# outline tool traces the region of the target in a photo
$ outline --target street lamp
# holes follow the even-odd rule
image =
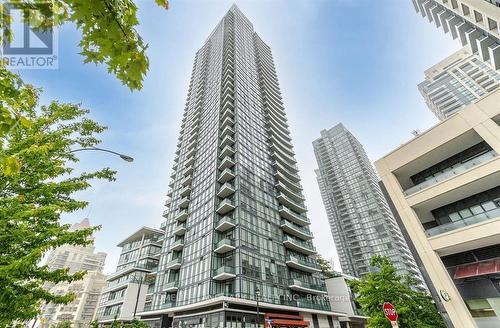
[[[118,156],[122,159],[128,162],[133,162],[134,160],[134,158],[124,154],[119,153],[106,149],[99,148],[95,147],[91,147],[87,148],[82,148],[74,150],[71,150],[70,153],[73,153],[81,151],[101,151],[110,153]]]
[[[261,327],[260,326],[260,313],[259,308],[260,290],[258,286],[256,287],[255,288],[256,305],[257,315],[257,328]]]

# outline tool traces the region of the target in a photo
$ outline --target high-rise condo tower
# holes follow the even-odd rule
[[[328,301],[322,296],[327,293],[315,259],[316,250],[313,245],[297,167],[270,47],[254,32],[252,23],[233,5],[196,54],[171,180],[164,227],[166,231],[151,310],[140,314],[143,319],[161,320],[174,327],[203,322],[204,327],[256,326],[257,300],[259,304],[259,321],[262,327],[264,319],[290,321],[290,325],[302,325],[306,320],[316,327],[333,327],[339,315],[331,312]]]

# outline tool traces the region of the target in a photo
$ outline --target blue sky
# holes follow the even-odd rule
[[[423,71],[459,48],[459,44],[415,12],[410,0],[384,0],[380,1],[358,0],[244,0],[235,2],[253,23],[256,31],[272,48],[299,165],[317,249],[327,258],[335,258],[334,246],[314,174],[316,164],[311,143],[321,131],[342,121],[362,143],[372,162],[411,138],[411,131],[415,129],[425,130],[437,122],[426,106],[416,87],[423,78]],[[172,0],[168,12],[156,6],[149,0],[138,1],[141,36],[149,43],[150,70],[142,91],[132,93],[103,68],[84,64],[78,50],[79,33],[69,24],[59,30],[59,70],[20,71],[26,81],[44,88],[42,104],[54,99],[62,101],[80,103],[91,110],[91,116],[110,128],[103,136],[103,146],[133,156],[136,160],[130,164],[103,153],[81,153],[78,168],[88,170],[109,166],[117,170],[117,181],[113,183],[96,183],[93,188],[78,195],[91,203],[89,209],[63,217],[66,222],[75,222],[88,215],[92,224],[102,224],[102,229],[96,236],[96,249],[108,253],[106,272],[113,272],[120,252],[115,245],[140,226],[160,226],[175,148],[195,53],[234,1],[220,0]]]

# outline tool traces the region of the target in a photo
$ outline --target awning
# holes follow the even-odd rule
[[[500,273],[500,259],[495,259],[468,264],[458,266],[455,271],[454,279],[462,279],[471,277],[475,277],[485,275]]]

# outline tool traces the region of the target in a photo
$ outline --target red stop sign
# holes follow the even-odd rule
[[[391,321],[397,321],[398,317],[398,315],[395,308],[391,303],[385,302],[383,305],[383,310],[386,317],[388,319]]]

